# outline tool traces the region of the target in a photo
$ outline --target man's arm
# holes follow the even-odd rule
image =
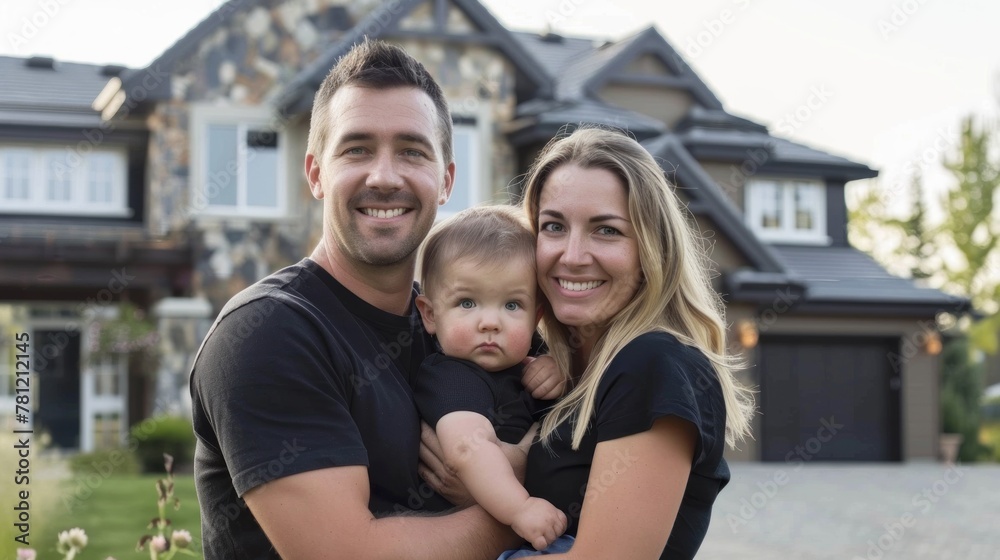
[[[367,470],[364,466],[347,466],[315,470],[280,478],[255,488],[243,495],[246,503],[281,557],[286,560],[339,559],[366,560],[431,559],[438,560],[495,559],[503,550],[515,547],[519,540],[512,532],[479,507],[473,507],[448,515],[432,517],[414,516],[375,518],[368,509],[369,485]]]
[[[442,448],[446,465],[457,474],[476,501],[488,512],[504,524],[511,525],[514,530],[537,549],[542,550],[566,530],[566,515],[544,500],[531,497],[520,483],[500,447],[494,428],[487,418],[474,412],[460,411],[447,414],[438,421],[436,428]]]

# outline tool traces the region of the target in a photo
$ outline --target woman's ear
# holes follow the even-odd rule
[[[421,315],[425,329],[429,334],[434,335],[436,330],[433,308],[431,301],[424,295],[418,295],[415,302]]]

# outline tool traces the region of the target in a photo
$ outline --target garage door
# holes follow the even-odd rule
[[[804,461],[899,461],[901,456],[900,431],[900,379],[891,366],[889,355],[899,349],[899,339],[762,336],[757,349],[760,389],[762,459],[766,461],[799,462]]]

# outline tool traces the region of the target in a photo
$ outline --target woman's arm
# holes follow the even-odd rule
[[[621,438],[602,442],[597,445],[586,491],[576,541],[571,550],[562,558],[592,560],[609,558],[658,559],[664,548],[677,515],[691,470],[697,435],[695,425],[674,416],[658,418],[650,430]]]
[[[461,411],[447,414],[437,422],[436,431],[441,444],[446,465],[455,471],[478,504],[499,521],[510,526],[537,549],[543,549],[565,531],[567,522],[565,515],[545,500],[531,497],[517,479],[511,466],[499,445],[495,430],[489,420],[482,415],[474,412]]]

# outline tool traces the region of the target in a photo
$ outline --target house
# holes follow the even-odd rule
[[[306,255],[318,240],[321,207],[310,198],[301,169],[313,95],[335,60],[366,35],[401,44],[438,78],[452,106],[458,177],[442,216],[481,202],[517,197],[516,181],[548,139],[568,125],[595,123],[627,129],[660,161],[711,244],[717,288],[725,296],[734,343],[750,366],[740,376],[760,390],[755,438],[730,455],[733,459],[798,462],[814,460],[894,461],[935,458],[938,444],[939,337],[933,320],[938,313],[964,313],[968,302],[893,276],[848,243],[845,184],[877,175],[867,166],[775,136],[764,126],[731,113],[654,27],[614,42],[507,30],[476,0],[307,1],[236,0],[228,1],[144,69],[63,63],[41,58],[0,58],[0,300],[0,324],[5,332],[30,331],[44,366],[35,365],[35,420],[59,447],[91,449],[120,438],[125,427],[155,412],[183,410],[187,405],[186,374],[205,329],[228,298],[263,276]],[[89,324],[113,313],[123,299],[156,316],[165,356],[155,372],[143,371],[121,359],[87,360],[93,342]]]

